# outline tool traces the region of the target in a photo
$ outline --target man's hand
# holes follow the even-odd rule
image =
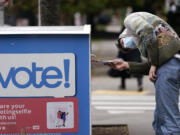
[[[149,73],[149,79],[153,82],[155,82],[157,78],[156,71],[156,66],[151,66]]]
[[[117,70],[129,69],[129,65],[128,62],[124,61],[120,59],[117,59],[113,60],[113,66],[112,67]]]

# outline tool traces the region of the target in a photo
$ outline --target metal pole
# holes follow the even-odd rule
[[[2,7],[4,6],[0,7],[0,24],[1,26],[4,25],[4,7]]]
[[[38,0],[38,26],[41,26],[41,0]]]

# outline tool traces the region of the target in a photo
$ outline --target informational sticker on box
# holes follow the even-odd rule
[[[33,53],[29,54],[25,53],[27,54],[0,54],[0,59],[1,63],[0,70],[0,96],[3,97],[17,97],[21,96],[22,97],[31,96],[35,97],[36,96],[52,96],[56,97],[73,96],[75,95],[75,55],[72,53]]]
[[[0,99],[0,133],[3,134],[20,134],[27,133],[25,134],[34,133],[38,134],[43,133],[65,133],[78,132],[78,103],[77,98],[28,98],[22,99]]]

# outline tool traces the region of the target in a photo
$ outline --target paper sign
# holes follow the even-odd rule
[[[43,133],[52,133],[77,132],[78,130],[78,107],[77,98],[27,98],[25,99],[0,99],[0,133],[5,134],[9,134],[38,133],[36,134]]]

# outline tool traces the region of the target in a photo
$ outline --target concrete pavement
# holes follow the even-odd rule
[[[144,78],[144,88],[147,89],[143,92],[138,92],[136,91],[137,87],[136,79],[128,79],[127,82],[127,89],[128,90],[124,91],[118,89],[119,83],[119,79],[114,79],[107,76],[103,76],[99,77],[92,77],[92,85],[91,89],[92,91],[91,104],[92,110],[91,108],[92,114],[92,124],[95,125],[119,124],[127,124],[128,126],[129,131],[130,135],[153,135],[154,133],[153,128],[152,130],[153,113],[155,105],[154,98],[153,90],[150,89],[151,84],[145,83],[147,79],[147,77]]]

